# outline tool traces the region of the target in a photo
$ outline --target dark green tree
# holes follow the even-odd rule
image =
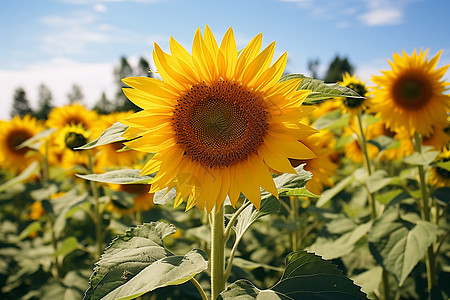
[[[81,103],[83,101],[84,97],[80,86],[76,84],[73,84],[71,90],[67,95],[69,103],[70,104],[77,102]]]
[[[323,79],[323,81],[328,82],[333,82],[342,81],[342,77],[345,72],[347,72],[351,74],[353,73],[354,68],[351,64],[346,57],[342,58],[340,58],[338,54],[336,56],[330,64],[326,73]]]
[[[114,69],[114,74],[115,80],[117,84],[117,88],[115,101],[113,102],[116,108],[116,111],[128,111],[130,110],[137,111],[140,109],[126,98],[122,90],[123,88],[127,88],[128,86],[122,82],[123,78],[129,77],[134,75],[133,69],[129,63],[126,57],[121,57],[119,66]]]
[[[114,111],[114,105],[111,101],[107,99],[105,92],[102,92],[102,94],[100,100],[97,101],[93,109],[94,110],[98,112],[96,113],[103,114],[108,114]]]
[[[20,87],[15,90],[13,99],[12,108],[10,114],[11,117],[14,117],[16,115],[20,115],[18,116],[23,117],[28,114],[33,114],[33,111],[31,107],[25,91],[23,88]]]
[[[140,57],[137,68],[137,72],[136,76],[146,76],[152,78],[154,77],[153,73],[151,71],[149,62],[143,57]]]
[[[47,119],[47,117],[53,107],[54,107],[52,103],[53,99],[52,93],[51,92],[47,86],[43,84],[42,83],[39,87],[39,91],[38,108],[36,112],[35,113],[35,117],[38,119]]]

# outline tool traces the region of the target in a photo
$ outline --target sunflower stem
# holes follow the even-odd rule
[[[364,165],[369,177],[373,172],[367,149],[367,142],[363,128],[361,115],[361,111],[356,114],[356,119],[358,127],[359,133],[359,143],[363,154],[364,160]],[[382,272],[382,276],[383,292],[384,300],[390,299],[390,291],[388,279],[388,275],[387,271],[383,268]],[[370,214],[371,220],[375,220],[377,217],[377,213],[375,203],[374,195],[367,189],[368,198],[370,210]]]
[[[243,210],[251,204],[249,201],[240,206],[240,207],[233,215],[228,223],[228,224],[226,227],[224,235],[224,240],[225,242],[228,238],[231,231],[233,225],[237,218]]]
[[[95,225],[96,233],[97,253],[99,257],[100,257],[103,251],[103,240],[102,225],[103,217],[100,211],[100,207],[98,189],[96,182],[95,182],[91,180],[90,183],[91,188],[94,199],[94,205]],[[88,150],[87,149],[89,171],[93,174],[94,163],[94,159],[90,151]]]
[[[421,190],[422,210],[422,219],[429,222],[431,220],[430,215],[429,195],[425,179],[425,171],[423,165],[418,165],[419,179],[419,185]],[[431,296],[431,292],[436,283],[435,266],[435,254],[433,250],[433,244],[428,247],[426,257],[427,279],[427,284],[429,297]],[[415,133],[414,136],[414,148],[416,152],[421,153],[422,151],[421,142],[422,144],[422,139],[419,134]]]
[[[298,199],[295,198],[297,197],[292,196],[288,198],[291,200],[290,201],[291,213],[291,221],[295,223],[297,222],[298,218]],[[291,232],[291,239],[292,247],[292,251],[297,251],[298,249],[298,229],[296,226],[296,229]]]
[[[199,292],[201,296],[202,300],[208,300],[205,292],[199,283],[195,278],[191,278],[190,281],[192,282]]]
[[[211,299],[216,299],[220,292],[221,292],[225,289],[224,270],[224,260],[225,262],[224,249],[225,244],[224,241],[224,216],[223,207],[217,207],[217,204],[210,213],[211,219],[211,256],[210,260],[211,274]]]

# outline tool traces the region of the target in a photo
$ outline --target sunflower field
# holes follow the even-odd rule
[[[53,108],[44,123],[28,115],[0,122],[0,267],[1,299],[331,299],[450,299],[450,146],[448,66],[436,68],[441,52],[433,55],[427,50],[404,51],[389,58],[390,69],[373,76],[369,85],[354,74],[344,74],[342,82],[328,83],[299,74],[284,74],[288,54],[274,58],[275,42],[262,49],[262,34],[255,36],[244,49],[237,49],[233,29],[229,29],[219,44],[207,25],[204,31],[196,30],[191,53],[170,38],[170,53],[166,53],[156,43],[153,53],[156,78],[140,77],[124,78],[123,94],[140,110],[100,115],[78,103]]]

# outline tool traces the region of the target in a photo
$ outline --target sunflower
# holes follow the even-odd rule
[[[151,186],[144,184],[109,184],[109,187],[114,190],[119,191],[126,192],[134,195],[133,200],[134,204],[133,208],[125,208],[121,207],[119,203],[113,201],[109,202],[107,206],[108,210],[113,211],[120,213],[130,213],[142,211],[146,211],[152,209],[154,205],[153,201],[154,195],[153,193],[149,193]]]
[[[436,166],[435,166],[431,168],[429,172],[429,176],[428,180],[431,185],[437,188],[440,187],[449,187],[450,185],[450,171],[446,169]],[[446,148],[443,149],[443,150],[438,156],[435,160],[435,163],[446,162],[450,161],[450,149]]]
[[[372,80],[377,86],[373,92],[374,98],[371,103],[371,111],[375,113],[385,121],[387,126],[392,130],[397,132],[405,130],[412,136],[417,133],[425,136],[430,135],[433,131],[433,126],[440,128],[447,126],[447,112],[450,106],[450,99],[449,95],[445,95],[446,87],[450,84],[441,80],[447,70],[449,65],[436,69],[437,62],[441,54],[441,50],[435,57],[428,61],[428,55],[429,49],[425,51],[421,50],[418,54],[415,49],[410,56],[403,50],[403,56],[394,53],[393,62],[389,61],[392,70],[382,72],[384,76],[373,76]]]
[[[26,140],[32,137],[43,129],[42,124],[32,117],[27,115],[22,118],[16,115],[11,121],[3,121],[0,127],[0,166],[5,169],[9,169],[15,172],[19,172],[23,170],[33,161],[37,160],[39,157],[37,153],[33,153],[30,149],[26,147],[19,149],[16,148]]]
[[[361,81],[361,79],[356,77],[356,75],[351,76],[347,71],[343,76],[343,81],[338,83],[343,86],[352,89],[360,95],[367,98],[345,98],[347,97],[339,98],[342,104],[341,109],[343,114],[344,113],[348,112],[354,115],[363,112],[369,105],[368,95],[368,91],[366,87],[365,82]]]
[[[67,169],[74,167],[76,165],[82,165],[86,167],[88,166],[88,157],[84,150],[75,150],[75,148],[79,147],[85,144],[89,141],[90,136],[90,132],[88,131],[80,124],[76,125],[72,124],[64,127],[56,133],[55,146],[56,153],[60,153],[59,157],[60,159],[59,163],[62,168]]]
[[[37,201],[33,202],[30,208],[30,212],[29,216],[31,220],[37,220],[41,218],[45,213],[45,209],[44,209],[41,201]]]
[[[48,119],[46,123],[47,127],[61,129],[67,125],[80,125],[87,130],[91,130],[98,118],[97,112],[86,109],[83,105],[77,103],[73,104],[55,108],[49,113]]]
[[[309,115],[309,119],[313,122],[326,114],[337,109],[341,107],[339,100],[336,98],[332,98],[325,101],[321,102],[317,105],[314,106],[318,109],[316,109]]]
[[[334,151],[334,135],[330,132],[326,130],[322,130],[316,134],[303,139],[300,141],[313,151],[317,157],[305,160],[290,159],[292,165],[295,167],[303,163],[305,163],[304,169],[312,173],[312,178],[306,183],[306,188],[313,193],[319,195],[323,190],[323,185],[330,187],[334,186],[334,183],[331,177],[334,175],[338,165],[333,162],[331,156]]]
[[[449,132],[450,127],[444,128],[443,129],[439,128],[434,128],[433,126],[433,131],[430,135],[424,136],[423,135],[422,144],[424,145],[431,146],[435,149],[439,151],[446,146],[447,146],[450,141],[450,137]]]
[[[153,58],[162,80],[143,77],[128,78],[123,80],[130,88],[122,89],[127,97],[143,110],[120,122],[139,132],[139,138],[125,144],[133,149],[156,154],[143,168],[141,174],[158,173],[152,181],[151,192],[176,187],[175,207],[187,199],[186,210],[196,205],[210,212],[216,204],[219,210],[227,194],[234,207],[241,192],[259,209],[261,198],[260,186],[277,197],[277,190],[268,168],[281,172],[296,173],[287,158],[308,159],[315,157],[314,153],[298,140],[313,134],[315,130],[299,123],[313,108],[300,106],[310,91],[297,90],[301,79],[294,79],[279,83],[286,64],[286,52],[271,65],[275,46],[274,42],[261,51],[262,35],[258,35],[238,54],[232,29],[228,29],[219,47],[210,29],[206,26],[204,38],[198,28],[195,35],[191,54],[171,37],[170,44],[171,54],[164,53],[156,43]]]
[[[119,166],[123,167],[127,166],[131,166],[137,161],[143,158],[145,153],[133,150],[129,150],[120,152],[116,152],[124,147],[123,142],[116,142],[98,147],[98,150],[102,152],[98,157],[98,163],[102,168],[107,167],[115,167]],[[133,112],[119,112],[101,116],[98,122],[94,125],[92,137],[95,138],[99,137],[103,131],[111,126],[115,123],[124,118],[133,114]]]

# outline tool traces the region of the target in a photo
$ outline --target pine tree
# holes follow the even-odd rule
[[[80,86],[76,84],[73,84],[71,90],[67,95],[69,102],[69,104],[73,104],[73,103],[77,102],[81,103],[83,101],[84,97]]]
[[[39,119],[47,119],[47,117],[51,110],[54,106],[52,104],[53,97],[51,92],[47,86],[43,84],[42,83],[39,87],[39,93],[38,108],[35,114],[36,118]]]
[[[347,58],[345,58],[341,59],[337,54],[334,59],[330,64],[323,80],[326,82],[333,82],[342,81],[342,77],[345,72],[348,72],[349,74],[353,73],[354,68],[350,63]]]
[[[20,87],[15,90],[12,107],[10,114],[11,117],[15,117],[13,116],[18,115],[21,117],[23,117],[28,114],[33,114],[33,111],[27,98],[25,90]]]
[[[127,88],[128,86],[123,83],[122,80],[124,78],[133,76],[134,74],[133,70],[126,57],[121,57],[119,66],[114,69],[114,75],[117,85],[116,98],[114,102],[117,111],[131,111],[129,110],[137,111],[141,109],[135,105],[127,99],[122,90],[122,88]]]
[[[99,101],[97,101],[93,109],[94,110],[98,112],[100,114],[108,114],[114,111],[114,106],[112,102],[107,99],[105,92],[102,92],[102,95]]]

